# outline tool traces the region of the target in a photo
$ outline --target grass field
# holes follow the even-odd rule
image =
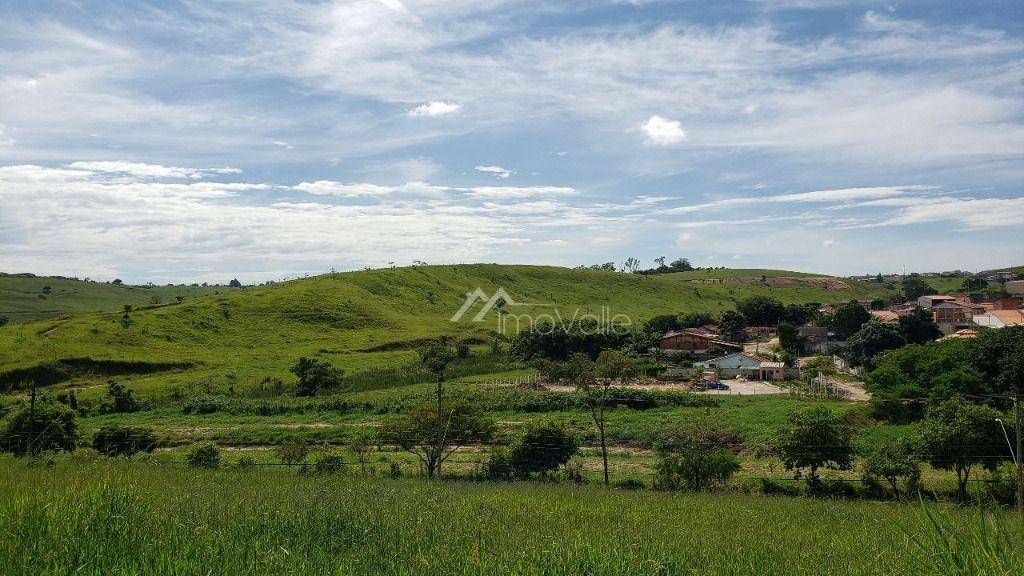
[[[932,512],[949,532],[943,541],[964,543],[952,552],[914,542],[928,543],[938,535],[919,506],[764,497],[740,494],[666,494],[538,484],[430,483],[418,480],[295,475],[294,471],[271,469],[195,471],[178,466],[63,460],[50,467],[27,468],[23,462],[0,461],[0,531],[0,574],[305,574],[718,574],[947,574],[957,560],[969,564],[986,555],[982,544],[995,536],[970,536],[979,519],[978,512],[936,506]],[[1008,518],[1001,532],[1010,548],[984,566],[1020,574],[1024,547],[1018,518]]]
[[[67,278],[14,274],[0,274],[0,315],[15,323],[28,322],[69,315],[103,311],[111,312],[123,309],[124,305],[140,306],[176,302],[178,297],[191,298],[229,292],[236,289],[223,285],[201,286],[178,285],[152,286],[133,286],[80,280]]]

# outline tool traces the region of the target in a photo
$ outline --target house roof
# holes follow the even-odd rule
[[[898,321],[900,316],[898,313],[892,311],[882,310],[874,310],[870,312],[871,315],[884,323],[893,323]]]
[[[997,318],[1005,325],[1015,325],[1024,324],[1024,313],[1019,310],[990,310],[986,314]]]
[[[962,329],[943,337],[938,340],[940,341],[944,341],[952,339],[965,339],[976,338],[979,334],[977,330],[973,329]]]
[[[778,369],[785,368],[785,362],[767,361],[762,361],[759,368],[774,369]]]
[[[955,300],[955,297],[947,295],[941,295],[935,294],[937,295],[927,295],[922,297],[932,300]]]

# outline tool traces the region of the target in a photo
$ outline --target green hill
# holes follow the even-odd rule
[[[418,341],[444,334],[462,337],[484,337],[498,326],[493,312],[482,323],[471,320],[483,304],[478,304],[457,323],[449,320],[462,305],[467,293],[479,287],[489,296],[502,286],[515,301],[532,306],[508,306],[508,326],[514,331],[516,318],[524,314],[547,314],[567,320],[584,314],[625,315],[637,324],[657,314],[696,311],[719,312],[734,308],[736,301],[755,294],[772,295],[786,303],[839,301],[885,295],[882,288],[847,280],[768,270],[699,271],[653,276],[536,266],[515,266],[478,264],[387,269],[327,275],[134,309],[126,322],[121,311],[84,314],[70,318],[5,326],[0,331],[0,379],[5,387],[16,386],[21,379],[67,379],[39,373],[38,367],[61,360],[65,372],[89,382],[102,382],[103,375],[159,372],[176,368],[173,382],[191,384],[206,378],[236,377],[242,386],[266,375],[285,377],[293,360],[304,355],[326,358],[352,372],[404,362]]]
[[[187,298],[209,295],[234,290],[226,286],[173,285],[159,286],[152,285],[138,286],[97,282],[60,277],[0,273],[0,316],[13,323],[19,323],[89,312],[121,310],[124,305],[138,306],[174,302],[178,297]]]

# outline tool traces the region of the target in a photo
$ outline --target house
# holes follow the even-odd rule
[[[720,377],[729,378],[743,377],[758,380],[784,380],[789,375],[784,363],[772,361],[765,358],[744,352],[739,352],[695,363],[694,367],[705,372],[712,370],[716,371]]]
[[[1016,281],[1012,281],[1006,282],[1004,287],[1007,293],[1011,295],[1018,296],[1024,295],[1024,280],[1018,280]]]
[[[1017,297],[1009,297],[998,299],[992,302],[992,308],[996,310],[1015,310],[1020,309],[1020,299]]]
[[[900,315],[895,312],[887,310],[873,310],[869,312],[874,319],[884,324],[893,325],[898,324]]]
[[[1001,328],[1009,326],[1013,326],[1024,325],[1024,311],[1018,310],[991,310],[984,314],[976,315],[973,316],[973,322],[979,326],[994,328]]]
[[[696,354],[705,354],[710,350],[718,349],[724,351],[741,350],[743,346],[722,340],[715,333],[702,329],[687,329],[680,331],[670,331],[660,338],[659,346],[662,350],[670,352],[690,352]]]
[[[743,328],[744,336],[748,339],[754,339],[770,337],[774,336],[778,328],[774,326],[747,326]]]
[[[944,302],[951,302],[955,301],[955,297],[944,295],[927,295],[917,298],[918,306],[922,308],[929,309],[938,304]]]
[[[951,334],[941,337],[938,341],[944,341],[956,339],[968,339],[977,338],[979,334],[977,330],[969,328],[958,330]]]
[[[798,337],[802,340],[804,349],[809,352],[820,354],[829,354],[828,330],[826,327],[822,327],[811,325],[805,325],[798,328]]]
[[[948,335],[953,333],[960,329],[968,328],[972,326],[972,320],[974,313],[979,310],[974,307],[967,307],[952,301],[944,301],[931,307],[934,321],[944,335]],[[984,307],[979,309],[984,312]]]

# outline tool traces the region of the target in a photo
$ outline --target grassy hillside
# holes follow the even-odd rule
[[[756,294],[772,295],[785,302],[829,302],[882,295],[883,289],[847,280],[831,287],[817,278],[776,271],[720,271],[741,283],[704,284],[713,270],[654,276],[536,266],[456,265],[363,271],[323,276],[136,309],[125,323],[121,312],[93,313],[58,320],[12,325],[0,329],[0,374],[65,359],[88,359],[85,368],[99,374],[107,370],[126,372],[142,371],[146,362],[190,367],[193,373],[234,371],[238,376],[285,375],[288,365],[301,355],[323,356],[350,370],[389,364],[421,340],[442,334],[483,337],[498,326],[495,313],[482,322],[471,321],[480,304],[458,322],[448,321],[464,302],[466,293],[480,287],[489,295],[503,286],[515,301],[534,305],[506,307],[513,314],[547,314],[567,320],[585,314],[624,314],[637,324],[657,314],[698,310],[718,312],[733,308],[738,300]],[[773,278],[786,278],[784,285],[772,285]]]
[[[70,278],[0,273],[0,315],[15,323],[27,322],[55,317],[101,311],[114,311],[122,309],[125,304],[135,307],[176,301],[177,297],[190,298],[226,292],[234,289],[224,286],[191,286],[183,285],[161,286],[132,286],[79,280]]]

